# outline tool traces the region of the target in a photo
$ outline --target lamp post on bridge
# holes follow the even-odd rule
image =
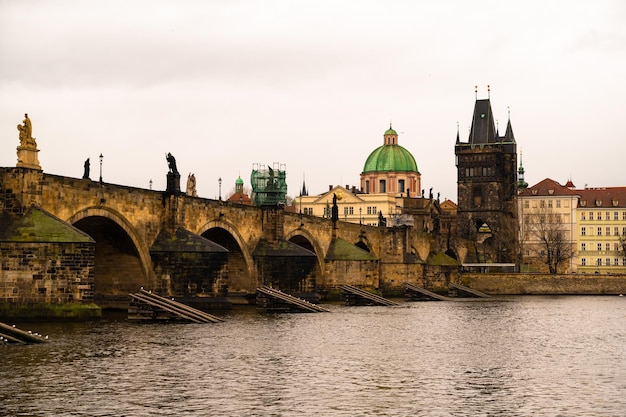
[[[219,193],[219,201],[221,201],[222,200],[221,191],[222,180],[220,176],[218,179]]]
[[[100,170],[100,174],[99,181],[102,185],[103,180],[102,175],[102,169],[103,157],[102,152],[99,156]]]

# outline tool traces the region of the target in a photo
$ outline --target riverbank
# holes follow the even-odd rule
[[[626,275],[588,274],[558,274],[520,273],[495,274],[485,273],[462,273],[461,278],[461,284],[491,295],[613,295],[626,294]]]

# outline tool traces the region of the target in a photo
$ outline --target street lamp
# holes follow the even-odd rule
[[[100,173],[99,182],[101,183],[103,182],[102,175],[102,169],[103,157],[102,152],[99,156],[100,169]]]
[[[221,189],[222,181],[221,177],[218,178],[219,192],[219,198],[220,202],[222,198],[221,195]]]
[[[363,208],[359,207],[359,224],[362,225],[362,209]]]
[[[149,189],[152,190],[152,188],[153,182],[151,178],[149,181]]]

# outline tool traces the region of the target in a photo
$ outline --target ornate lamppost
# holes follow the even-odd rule
[[[221,193],[221,189],[222,181],[221,177],[218,178],[219,194],[219,198],[220,202],[222,200]]]

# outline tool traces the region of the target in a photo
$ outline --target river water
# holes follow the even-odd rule
[[[530,296],[472,301],[406,303],[398,307],[351,307],[330,304],[331,313],[303,314],[266,314],[245,306],[223,315],[225,322],[216,324],[134,323],[117,316],[86,323],[27,323],[18,326],[50,335],[50,344],[0,347],[0,416],[556,416],[626,416],[626,297],[552,297]]]

